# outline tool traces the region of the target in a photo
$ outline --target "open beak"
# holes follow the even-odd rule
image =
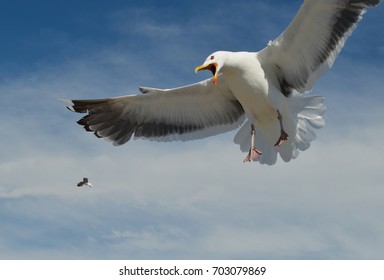
[[[213,83],[216,85],[218,82],[218,64],[216,63],[209,63],[211,64],[201,65],[195,68],[195,72],[197,73],[199,71],[204,70],[208,70],[212,72],[213,78]]]

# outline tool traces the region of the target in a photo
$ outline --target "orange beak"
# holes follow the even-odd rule
[[[199,71],[204,70],[208,70],[212,72],[213,78],[213,83],[216,85],[218,82],[218,64],[216,63],[212,63],[205,65],[201,65],[195,68],[195,72],[197,73]]]

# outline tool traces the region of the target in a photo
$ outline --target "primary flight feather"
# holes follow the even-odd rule
[[[247,155],[244,161],[258,161],[264,164],[275,164],[278,153],[285,162],[297,157],[299,152],[307,149],[316,136],[313,129],[324,126],[323,115],[326,109],[323,103],[324,97],[303,95],[312,88],[315,82],[322,73],[331,67],[346,41],[367,9],[378,5],[381,0],[305,0],[299,11],[285,31],[260,52],[239,52],[219,51],[209,55],[201,66],[196,67],[195,71],[206,70],[212,71],[213,77],[202,82],[173,89],[139,88],[142,94],[94,100],[66,100],[69,104],[68,108],[75,112],[87,114],[77,122],[88,131],[94,132],[97,137],[109,139],[116,145],[121,145],[133,138],[146,138],[162,141],[179,140],[183,141],[211,136],[241,127],[236,135],[234,140]]]

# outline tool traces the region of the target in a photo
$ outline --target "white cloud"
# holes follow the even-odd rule
[[[287,164],[281,162],[272,168],[255,164],[243,164],[241,160],[243,156],[230,141],[230,135],[213,139],[173,145],[138,141],[128,144],[123,150],[102,142],[95,155],[86,155],[80,162],[71,155],[67,158],[53,154],[42,160],[38,156],[34,165],[30,160],[20,161],[17,167],[9,167],[14,177],[22,170],[27,170],[25,179],[10,193],[2,194],[2,201],[9,204],[5,212],[25,222],[36,220],[45,226],[30,236],[30,244],[36,243],[43,234],[50,244],[52,238],[44,235],[44,228],[59,228],[73,233],[62,239],[71,244],[82,244],[84,251],[61,248],[63,256],[77,258],[164,258],[245,258],[380,258],[384,242],[380,233],[384,226],[380,216],[383,197],[380,151],[376,150],[383,135],[383,126],[376,126],[366,129],[367,140],[363,142],[360,138],[345,138],[326,133],[295,161]],[[78,189],[74,184],[88,171],[95,187],[91,189]],[[42,256],[59,256],[54,248],[47,247]],[[18,210],[9,206],[10,196],[14,196],[12,203]],[[357,156],[349,151],[364,151]],[[11,238],[17,240],[26,238],[15,235]],[[97,248],[101,248],[104,253],[96,254]],[[29,253],[20,250],[19,257]],[[89,143],[99,140],[90,138]]]

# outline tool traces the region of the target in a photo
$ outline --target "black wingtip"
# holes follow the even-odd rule
[[[149,89],[145,87],[140,87],[142,86],[138,87],[141,93],[144,94],[148,93],[149,91]]]

